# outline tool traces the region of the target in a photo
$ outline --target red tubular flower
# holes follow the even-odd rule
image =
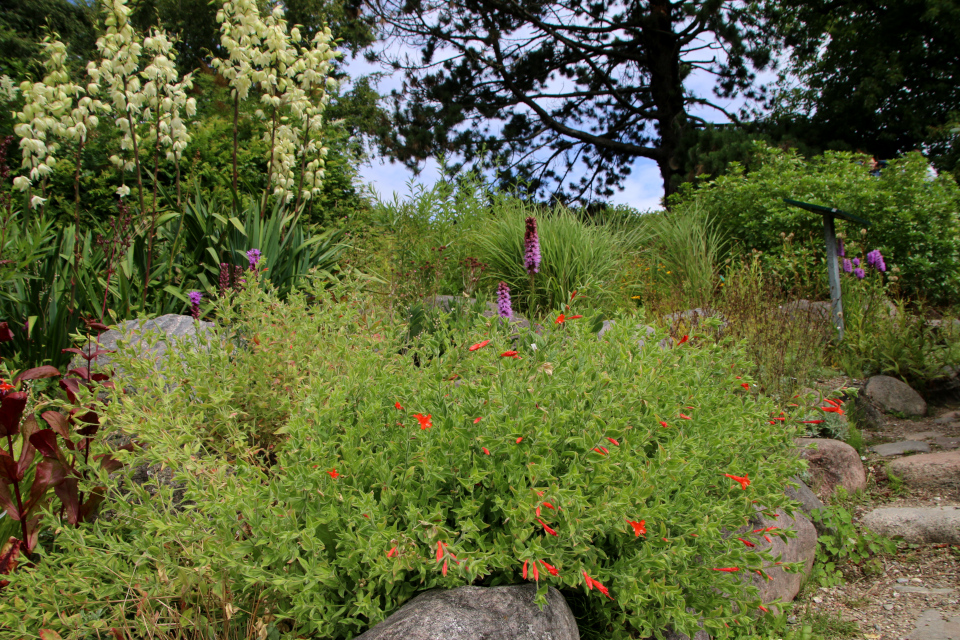
[[[616,446],[620,446],[620,443],[615,439],[611,437],[607,437],[606,439],[610,442]]]
[[[829,406],[827,407],[820,407],[824,412],[835,413],[839,415],[844,415],[844,411],[841,408],[833,406]]]
[[[825,420],[820,419],[822,420],[815,420],[801,421],[801,423],[806,424],[821,424],[825,422]]]
[[[436,556],[437,562],[440,562],[443,557],[444,553],[444,543],[441,541],[437,541],[437,549]]]
[[[691,420],[692,418],[682,413],[680,413],[679,416],[682,419]]]
[[[739,567],[728,567],[726,568],[713,568],[712,570],[720,572],[737,572],[740,570]]]
[[[516,439],[516,443],[519,444],[523,439],[523,437],[519,437]]]
[[[575,290],[571,293],[570,297],[570,301],[572,301],[574,299],[578,292],[579,291]]]
[[[829,404],[835,407],[841,407],[841,404],[831,399],[825,399],[824,401]]]
[[[555,321],[555,324],[562,324],[564,323],[566,319],[564,314],[560,314]]]
[[[535,581],[539,581],[539,571],[537,565],[535,560],[532,566],[534,578]]]
[[[392,558],[397,556],[398,552],[396,546],[395,546],[389,550],[386,554],[388,558]]]
[[[688,342],[689,338],[689,336],[688,335],[684,335],[678,342],[677,344],[680,345],[685,343]]]
[[[741,383],[741,385],[740,386],[747,390],[749,390],[749,384],[747,383]]]
[[[642,533],[644,536],[647,532],[645,526],[645,519],[638,522],[627,520],[627,521],[633,528],[635,533],[635,537],[639,537]]]
[[[13,390],[15,387],[7,382],[3,380],[0,380],[0,392],[4,393]]]
[[[539,518],[536,519],[542,526],[547,533],[554,536],[558,536],[558,533],[548,525]]]
[[[550,574],[554,576],[558,576],[559,572],[557,568],[542,560],[539,561],[543,566]]]
[[[330,471],[326,472],[332,477],[330,478],[336,479],[340,475],[335,468]]]
[[[500,354],[500,357],[511,357],[517,359],[521,358],[520,357],[517,351],[513,350],[509,350]]]
[[[723,474],[734,481],[740,483],[742,489],[746,490],[747,486],[751,484],[751,482],[749,479],[748,474],[746,474],[742,477],[735,476],[730,474]]]
[[[743,538],[736,538],[740,541],[744,543],[746,547],[751,547],[751,548],[756,546],[754,543]]]
[[[604,595],[612,600],[613,600],[609,593],[608,588],[603,585],[598,581],[591,578],[584,570],[583,574],[585,578],[588,591],[595,587]]]
[[[413,415],[418,421],[422,430],[428,429],[432,427],[432,414],[424,415],[418,413]]]
[[[581,319],[584,316],[580,315],[575,315],[568,317],[567,320]]]
[[[477,417],[473,422],[474,424],[478,424],[481,421],[482,417]]]
[[[399,402],[398,400],[395,404],[395,408],[402,411],[403,409],[403,408]]]
[[[596,448],[596,446],[593,450],[601,455],[606,455],[608,451],[603,447]]]
[[[763,533],[775,530],[778,528],[775,526],[771,526],[771,527],[756,529],[758,530],[753,530],[752,533]]]
[[[665,428],[668,428],[669,425],[665,422],[664,421],[660,421],[660,425]]]
[[[543,502],[543,506],[544,506],[552,510],[556,510],[556,507],[549,502],[545,502],[547,501]]]
[[[526,580],[528,577],[528,562],[530,561],[525,561],[524,560],[522,577]]]
[[[489,344],[490,340],[484,340],[484,341],[474,344],[469,347],[469,351],[475,351],[479,349],[484,347]]]
[[[766,613],[770,612],[769,611],[765,606],[761,605],[759,605],[759,609]]]
[[[482,447],[482,451],[487,455],[490,455],[490,451],[485,447]]]

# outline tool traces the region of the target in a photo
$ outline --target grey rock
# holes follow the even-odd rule
[[[810,488],[801,480],[797,477],[793,477],[790,482],[797,483],[797,487],[788,486],[784,492],[786,496],[800,504],[802,510],[807,517],[813,520],[813,511],[824,508],[824,504]]]
[[[601,328],[598,333],[598,338],[603,338],[606,333],[616,324],[614,320],[603,320]]]
[[[960,544],[960,507],[900,507],[898,508],[879,508],[872,511],[862,518],[863,525],[876,533],[890,537],[901,536],[909,543],[937,543]]]
[[[638,348],[643,348],[646,343],[646,339],[655,335],[656,331],[654,328],[648,325],[636,325],[637,332],[644,336],[637,339]],[[603,320],[602,327],[597,333],[598,339],[602,339],[617,322],[614,320]],[[669,348],[672,344],[672,339],[668,337],[660,341],[659,345],[661,349]]]
[[[855,403],[857,422],[861,428],[877,431],[882,430],[886,423],[886,418],[883,411],[864,394],[859,394]]]
[[[899,592],[904,593],[911,593],[931,595],[948,595],[954,593],[956,589],[948,588],[931,588],[911,586],[895,586],[894,589]]]
[[[772,520],[759,515],[752,521],[750,530],[774,526],[783,530],[792,530],[796,532],[796,538],[783,539],[775,535],[769,536],[772,542],[768,542],[761,536],[751,539],[757,546],[757,551],[769,550],[774,560],[766,564],[763,570],[771,579],[764,578],[754,573],[749,574],[752,583],[759,588],[761,600],[765,603],[792,601],[800,591],[801,586],[812,569],[817,547],[817,532],[811,521],[803,514],[795,513],[793,517],[778,512],[776,519]],[[785,563],[803,563],[802,571],[791,573],[785,572],[782,567],[773,563],[778,561]]]
[[[918,393],[903,381],[889,376],[873,376],[868,381],[865,388],[866,395],[888,412],[898,412],[906,415],[917,416],[926,415],[927,407],[926,403]]]
[[[909,440],[899,442],[889,443],[878,445],[871,447],[873,451],[884,457],[900,455],[907,453],[918,452],[926,453],[930,452],[930,447],[927,443],[913,440]]]
[[[102,349],[115,352],[122,346],[128,346],[136,349],[142,357],[149,357],[161,362],[170,349],[178,350],[189,344],[198,345],[203,340],[197,336],[208,336],[214,328],[214,323],[194,320],[191,316],[169,314],[143,321],[139,320],[129,320],[116,329],[111,329],[100,335],[99,341]],[[109,366],[113,361],[109,353],[98,357],[95,362],[97,367],[102,368]],[[71,368],[83,366],[86,362],[78,355],[71,363]],[[159,339],[155,341],[148,339],[150,334],[156,335]],[[84,351],[89,354],[94,347],[84,347]]]
[[[534,601],[537,586],[531,584],[509,586],[485,587],[466,586],[451,590],[433,590],[422,593],[411,600],[385,620],[359,636],[355,640],[579,640],[579,634],[575,619],[562,595],[553,588],[548,589],[546,606],[541,611]]]
[[[935,423],[940,424],[949,424],[960,421],[960,411],[950,411],[940,416],[934,420]]]
[[[944,449],[950,450],[960,448],[960,437],[941,437],[933,438],[933,443]]]
[[[897,459],[891,462],[888,467],[890,472],[900,477],[910,486],[945,490],[960,494],[960,450],[921,454]]]
[[[808,462],[807,472],[811,487],[820,496],[831,496],[838,486],[843,486],[850,494],[866,488],[866,474],[859,455],[855,449],[842,441],[818,438],[800,438],[796,441],[800,449],[798,454]]]
[[[904,436],[906,440],[911,441],[922,441],[931,440],[941,436],[942,434],[938,432],[934,431],[925,431],[919,432],[908,433]]]
[[[925,611],[917,621],[915,630],[908,636],[908,640],[957,640],[960,636],[960,616],[951,616],[934,609],[930,609]]]

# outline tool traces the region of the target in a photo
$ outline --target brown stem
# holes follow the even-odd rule
[[[128,124],[130,128],[130,134],[132,138],[136,169],[137,173],[137,180],[141,214],[145,213],[145,203],[143,193],[141,166],[136,132],[131,111],[127,107],[127,114]],[[127,96],[127,80],[124,76],[124,95]]]
[[[159,134],[160,114],[158,108],[155,130],[155,145],[152,199],[152,205],[151,224],[148,247],[147,264],[144,284],[142,296],[142,308],[146,310],[146,298],[151,279],[151,275],[153,251],[156,227],[157,211],[157,180],[159,156],[160,145]]]
[[[238,189],[238,169],[237,160],[238,138],[238,122],[239,96],[235,89],[234,98],[233,139],[233,149],[232,153],[233,169],[233,189],[235,196]]]
[[[20,522],[24,548],[27,558],[30,559],[31,555],[28,548],[29,543],[28,539],[27,520],[23,507],[22,499],[19,486],[19,482],[14,478],[13,483],[15,495],[17,503],[17,507],[20,518]],[[8,433],[7,438],[10,457],[16,460],[15,456],[12,435]]]
[[[260,215],[261,219],[264,217],[266,209],[268,196],[270,191],[274,160],[275,144],[275,136],[278,118],[278,109],[275,107],[273,112],[269,160],[268,165],[267,178]]]

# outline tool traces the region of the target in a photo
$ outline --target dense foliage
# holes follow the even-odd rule
[[[55,544],[38,550],[43,561],[10,577],[24,606],[0,612],[0,625],[28,637],[45,625],[72,639],[113,625],[140,633],[177,624],[264,626],[325,638],[348,638],[375,623],[423,588],[507,584],[529,579],[559,588],[583,606],[587,632],[610,638],[642,637],[669,626],[691,633],[703,613],[712,635],[728,637],[733,626],[753,624],[758,592],[737,575],[763,567],[763,557],[730,534],[742,529],[762,505],[771,511],[784,506],[783,482],[798,470],[790,428],[769,425],[773,403],[745,392],[736,375],[745,365],[735,353],[696,339],[668,350],[637,344],[628,320],[599,340],[582,321],[570,320],[541,335],[514,332],[496,318],[446,317],[443,330],[412,345],[422,365],[397,352],[404,330],[366,306],[361,290],[337,290],[340,302],[308,307],[299,295],[282,305],[251,283],[220,315],[229,324],[203,348],[167,362],[179,380],[172,388],[146,360],[122,357],[119,364],[138,391],[114,402],[105,423],[112,432],[136,433],[137,452],[115,454],[130,470],[145,462],[170,467],[175,485],[135,484],[131,472],[97,480],[108,487],[107,513],[90,527],[61,529]],[[136,603],[123,598],[132,580],[138,584]],[[591,579],[603,586],[587,591]]]
[[[822,247],[822,217],[785,204],[784,198],[835,207],[867,219],[871,224],[863,234],[857,224],[837,219],[838,230],[857,243],[864,254],[879,248],[889,264],[898,268],[901,291],[910,297],[922,297],[937,303],[955,302],[960,273],[960,191],[950,175],[930,180],[925,159],[919,154],[910,154],[889,164],[876,178],[869,173],[863,156],[833,151],[806,161],[794,152],[758,146],[759,167],[746,173],[735,165],[729,174],[695,188],[688,186],[671,201],[677,210],[693,207],[707,214],[724,234],[746,251],[754,249],[770,254],[772,260],[782,253],[785,235],[812,247]],[[823,259],[823,248],[811,256]]]

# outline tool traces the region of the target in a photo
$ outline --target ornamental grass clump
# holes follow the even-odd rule
[[[217,310],[245,345],[226,335],[213,335],[201,350],[167,354],[177,385],[156,376],[151,364],[117,353],[117,365],[134,378],[139,393],[125,396],[106,417],[112,429],[135,434],[142,447],[119,457],[130,466],[164,463],[179,484],[148,488],[128,482],[105,489],[111,517],[82,528],[64,528],[41,562],[12,576],[10,586],[24,607],[0,611],[0,627],[27,638],[45,626],[69,638],[112,626],[133,637],[189,629],[222,638],[259,628],[267,635],[344,639],[357,636],[425,589],[535,583],[540,604],[551,586],[560,590],[579,614],[582,637],[647,638],[669,627],[692,636],[701,621],[715,638],[730,638],[765,615],[748,575],[765,575],[772,561],[750,544],[790,533],[749,524],[763,508],[768,514],[787,505],[782,488],[799,469],[788,421],[771,424],[772,402],[744,391],[738,378],[747,364],[738,353],[698,338],[662,351],[655,335],[642,348],[624,320],[598,340],[587,323],[572,321],[512,340],[513,330],[494,316],[427,335],[418,341],[419,366],[399,351],[407,330],[394,316],[372,313],[359,284],[318,295],[312,307],[300,293],[283,303],[259,286],[246,286]]]

